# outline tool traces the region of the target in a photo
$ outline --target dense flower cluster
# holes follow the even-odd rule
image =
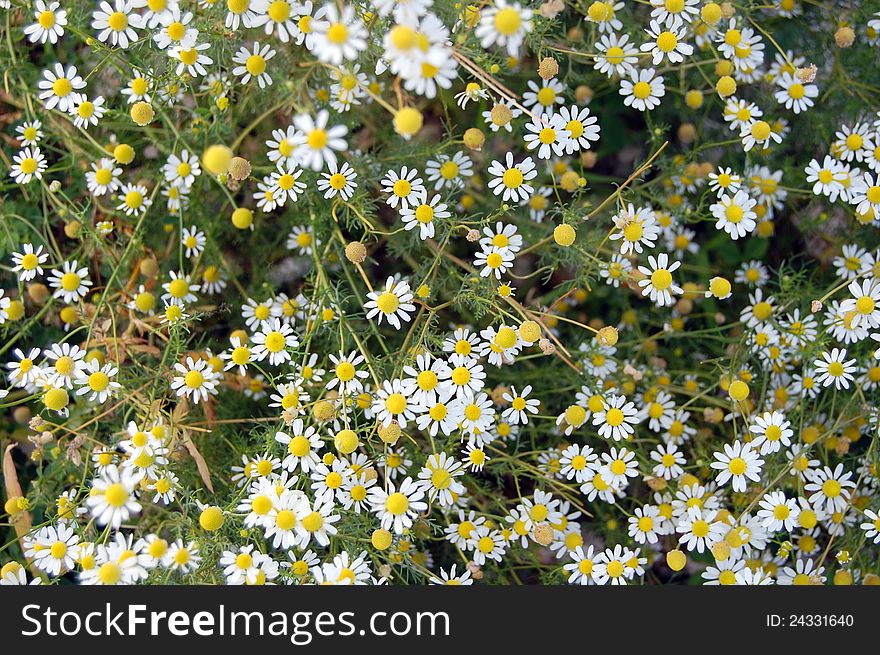
[[[880,8],[872,2],[643,0],[450,3],[442,0],[108,0],[75,2],[0,0],[4,176],[0,186],[0,335],[4,500],[0,584],[54,583],[403,584],[544,583],[599,584],[877,584],[880,523],[879,421],[880,339]]]

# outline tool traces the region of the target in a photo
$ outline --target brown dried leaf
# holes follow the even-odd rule
[[[2,469],[7,498],[20,497],[24,496],[17,475],[12,457],[12,452],[16,444],[9,444],[6,448],[3,456]],[[32,517],[29,511],[25,510],[17,514],[12,522],[17,535],[20,541],[30,531],[32,524]],[[22,550],[25,546],[22,542]]]
[[[211,493],[214,493],[214,490],[210,475],[210,471],[205,460],[192,440],[189,434],[184,431],[183,443],[187,450],[195,461],[200,475],[204,483]]]

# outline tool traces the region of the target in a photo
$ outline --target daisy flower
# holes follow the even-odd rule
[[[119,391],[122,387],[120,383],[113,379],[118,373],[118,368],[110,363],[102,365],[97,358],[87,360],[85,368],[77,369],[75,383],[80,387],[76,392],[77,397],[89,394],[87,399],[90,403],[103,404],[112,395]]]
[[[172,48],[168,51],[168,56],[178,62],[174,73],[179,77],[186,73],[193,78],[206,75],[208,70],[205,67],[213,64],[215,61],[202,52],[210,48],[210,43],[198,43],[179,45]]]
[[[818,87],[813,84],[805,84],[788,72],[784,72],[774,83],[782,89],[775,93],[775,97],[778,102],[797,114],[813,106],[813,98],[818,97]]]
[[[326,3],[323,7],[324,17],[311,23],[313,42],[312,53],[322,62],[338,65],[345,60],[354,61],[367,47],[367,30],[355,13],[355,7],[351,5],[345,5],[341,11],[334,3]]]
[[[200,291],[200,285],[193,284],[189,275],[186,275],[181,272],[169,271],[170,281],[163,283],[162,287],[165,292],[162,296],[163,300],[176,301],[183,303],[191,303],[196,302],[198,298],[196,293]]]
[[[78,75],[76,66],[69,66],[65,69],[60,63],[56,63],[54,67],[43,71],[43,79],[39,81],[37,85],[40,90],[39,98],[44,101],[45,108],[50,110],[57,107],[62,113],[69,113],[74,104],[79,98],[79,90],[85,88],[86,82]]]
[[[26,549],[25,556],[32,559],[37,568],[51,576],[55,577],[74,568],[79,554],[79,538],[72,527],[64,522],[60,522],[54,525],[49,525],[39,529],[33,537],[32,546]]]
[[[650,267],[639,266],[637,270],[647,277],[638,282],[644,296],[650,296],[651,300],[661,307],[674,304],[672,294],[679,295],[683,293],[682,288],[676,285],[671,274],[680,267],[681,261],[675,261],[670,264],[668,255],[664,253],[659,253],[656,258],[650,254],[648,258]]]
[[[540,86],[534,81],[530,79],[527,83],[527,89],[523,94],[522,104],[525,108],[530,109],[534,107],[538,113],[543,113],[552,114],[554,106],[562,101],[561,97],[565,90],[565,86],[555,78],[547,80],[541,80]]]
[[[387,489],[377,486],[372,487],[367,499],[372,509],[379,519],[383,529],[390,530],[399,535],[404,533],[404,529],[411,528],[418,513],[427,510],[428,505],[423,500],[425,494],[421,484],[407,476],[398,487],[392,482],[386,482]]]
[[[116,209],[123,211],[127,216],[134,216],[144,214],[152,203],[148,189],[142,185],[129,183],[121,186],[119,190],[119,194],[118,198],[121,202],[117,205]]]
[[[745,125],[741,128],[740,135],[743,145],[744,152],[748,152],[757,145],[763,150],[769,148],[772,142],[782,143],[782,136],[774,131],[769,123],[763,120],[757,120],[749,125]]]
[[[367,312],[366,319],[377,317],[377,322],[380,326],[384,317],[390,325],[399,330],[402,322],[410,322],[411,314],[416,308],[412,303],[413,295],[407,281],[397,281],[389,275],[382,290],[367,293],[368,301],[364,304],[364,308]]]
[[[790,426],[790,422],[786,419],[784,414],[778,411],[768,412],[754,418],[755,423],[749,426],[749,431],[755,435],[750,444],[754,449],[760,447],[760,455],[768,455],[779,451],[782,446],[789,447],[791,443],[791,438],[793,431]]]
[[[43,124],[38,120],[34,120],[24,122],[16,127],[16,133],[20,142],[21,147],[32,146],[40,142],[44,136],[41,128]]]
[[[91,170],[86,172],[86,180],[89,191],[95,196],[101,196],[106,194],[115,192],[120,186],[119,177],[122,173],[122,169],[118,167],[112,159],[107,158],[103,158],[98,161],[91,164]]]
[[[428,182],[434,182],[434,189],[439,191],[445,188],[458,189],[464,186],[464,179],[473,176],[473,166],[471,158],[463,152],[458,151],[451,157],[444,154],[437,155],[436,159],[429,159],[426,164],[425,171]]]
[[[45,252],[42,245],[38,245],[35,249],[32,243],[24,243],[21,248],[21,252],[13,252],[12,257],[13,266],[12,271],[18,273],[19,280],[26,282],[35,279],[37,275],[43,275],[43,270],[42,265],[48,260],[49,254]]]
[[[857,178],[850,191],[849,204],[856,207],[856,211],[860,214],[867,214],[872,211],[875,218],[880,217],[880,174],[874,175],[865,171],[862,177]]]
[[[386,203],[393,208],[398,208],[402,211],[424,202],[427,196],[427,192],[417,169],[403,166],[399,173],[394,170],[389,170],[381,182],[383,191],[389,194]]]
[[[290,349],[296,348],[299,344],[299,340],[288,323],[284,323],[278,317],[260,323],[260,329],[253,335],[252,339],[255,346],[252,352],[257,362],[267,358],[273,367],[290,361],[291,357]]]
[[[850,503],[850,498],[856,486],[852,479],[852,472],[845,472],[842,463],[838,463],[834,470],[827,466],[806,472],[807,483],[804,487],[805,495],[809,494],[808,499],[810,504],[830,514],[837,512],[845,512]]]
[[[678,446],[674,443],[663,443],[650,453],[651,459],[657,463],[651,471],[654,476],[668,480],[678,479],[683,473],[683,465],[687,464],[683,453],[678,450]]]
[[[635,427],[639,422],[639,413],[633,402],[629,401],[622,395],[612,395],[605,400],[604,407],[599,411],[593,413],[592,424],[599,427],[598,432],[599,436],[616,441],[627,439],[634,434]]]
[[[849,384],[854,378],[853,374],[857,372],[856,359],[846,360],[847,353],[846,349],[833,348],[830,353],[826,351],[822,353],[821,358],[814,361],[814,367],[816,374],[816,383],[826,387],[834,385],[837,390],[849,388]]]
[[[715,479],[717,484],[723,485],[732,480],[733,491],[745,492],[747,487],[747,480],[759,483],[761,470],[764,462],[750,444],[745,444],[740,441],[735,441],[732,445],[724,443],[723,450],[714,453],[715,460],[710,464],[711,468],[719,471]]]
[[[494,4],[482,8],[479,13],[481,19],[474,32],[475,36],[479,39],[483,48],[488,48],[496,44],[500,47],[505,48],[511,57],[517,57],[522,43],[526,35],[532,31],[532,11],[522,6],[519,2],[504,0],[495,0]]]
[[[198,157],[184,149],[179,156],[171,153],[163,167],[163,173],[166,181],[174,186],[183,187],[190,187],[194,184],[195,180],[201,173],[201,169]]]
[[[465,492],[465,486],[455,478],[465,475],[465,471],[461,462],[443,452],[431,454],[419,473],[418,478],[427,492],[431,502],[435,501],[442,507],[452,506],[455,498]]]
[[[131,516],[139,514],[142,506],[137,501],[135,493],[136,483],[133,472],[127,469],[119,469],[114,465],[110,465],[92,479],[91,490],[84,502],[98,526],[110,525],[113,529],[118,529],[123,522],[128,520]]]
[[[652,41],[641,45],[640,51],[651,53],[653,66],[657,66],[665,60],[673,64],[683,62],[684,58],[693,54],[693,47],[682,41],[687,32],[687,28],[681,23],[668,23],[662,27],[657,20],[651,20],[649,26],[645,31]]]
[[[568,107],[563,105],[556,114],[561,117],[570,138],[565,144],[565,153],[570,154],[583,150],[591,149],[591,141],[599,140],[600,129],[597,123],[597,118],[591,115],[588,107],[579,108],[575,104]]]
[[[634,70],[638,60],[639,50],[631,43],[627,34],[618,35],[612,32],[608,34],[602,34],[598,42],[593,45],[597,53],[594,59],[594,68],[609,77],[624,77]]]
[[[220,376],[210,365],[207,361],[200,359],[194,361],[191,357],[187,357],[185,363],[175,363],[174,368],[178,374],[173,377],[171,388],[179,396],[191,398],[193,403],[197,404],[202,401],[206,401],[209,395],[216,395]]]
[[[198,36],[198,30],[193,27],[188,27],[193,18],[193,14],[189,12],[182,14],[179,7],[174,3],[162,15],[156,18],[158,28],[152,37],[159,49],[164,50],[174,46],[190,46],[194,44]]]
[[[85,297],[92,283],[88,276],[88,271],[86,267],[78,268],[78,260],[64,262],[61,269],[53,269],[48,279],[49,286],[54,289],[53,296],[69,304],[75,304]]]
[[[391,380],[385,380],[380,388],[376,389],[376,396],[372,402],[372,409],[378,423],[387,428],[392,422],[396,422],[402,428],[406,428],[408,422],[413,421],[424,409],[410,398],[412,394],[413,386],[410,380],[395,379]]]
[[[435,231],[434,218],[445,219],[451,216],[446,204],[441,202],[440,194],[435,194],[430,200],[426,195],[422,202],[417,205],[413,205],[401,211],[401,219],[404,224],[404,228],[408,231],[418,227],[420,240],[424,240],[435,237]]]
[[[64,28],[67,24],[67,11],[59,8],[60,2],[44,2],[44,0],[36,0],[34,7],[34,17],[36,22],[26,26],[23,31],[31,42],[44,44],[48,42],[54,45],[64,33]]]
[[[366,371],[360,371],[356,368],[366,360],[354,350],[347,356],[341,350],[337,356],[329,355],[330,360],[334,366],[333,376],[326,385],[327,390],[337,388],[341,395],[355,396],[363,390],[363,382],[370,374]]]
[[[493,276],[499,280],[509,270],[513,263],[515,255],[507,248],[500,248],[495,246],[491,246],[480,251],[475,257],[474,262],[474,266],[480,269],[480,277],[488,277]]]
[[[763,495],[759,503],[759,509],[756,516],[762,520],[762,526],[772,534],[782,531],[791,532],[799,525],[797,521],[800,509],[796,498],[787,499],[783,491],[774,491]]]
[[[547,115],[543,114],[540,118],[535,117],[525,125],[526,132],[524,139],[527,149],[532,150],[537,149],[537,158],[542,159],[548,159],[555,154],[557,157],[562,156],[566,149],[571,136],[566,127],[566,122],[560,114]]]
[[[336,162],[336,152],[348,148],[344,138],[348,129],[342,125],[333,126],[328,128],[329,112],[323,109],[318,112],[314,118],[308,114],[297,114],[293,120],[297,132],[293,142],[295,149],[295,156],[302,165],[315,171],[319,171],[325,166]]]
[[[633,577],[633,570],[627,565],[634,555],[631,550],[618,544],[607,548],[596,556],[592,572],[593,581],[598,585],[610,584],[615,586],[626,585],[628,580]]]
[[[488,173],[493,177],[488,184],[489,188],[505,202],[511,201],[517,203],[526,202],[535,189],[527,183],[537,177],[537,172],[530,156],[518,163],[514,163],[514,154],[507,152],[504,163],[493,159],[488,169]]]
[[[10,168],[9,176],[18,184],[28,184],[32,179],[41,180],[48,167],[44,156],[38,147],[26,147],[13,156],[13,164]]]
[[[644,111],[653,109],[660,105],[660,100],[665,94],[665,85],[662,77],[657,76],[653,68],[630,71],[628,79],[621,79],[619,94],[624,96],[624,104],[640,111]]]
[[[340,168],[335,161],[328,162],[328,172],[322,172],[320,178],[316,183],[318,190],[324,192],[324,199],[330,199],[336,197],[337,193],[343,201],[347,201],[351,199],[358,184],[354,181],[357,177],[357,172],[345,161]]]
[[[98,40],[126,50],[132,42],[138,41],[138,34],[135,28],[139,29],[143,27],[141,16],[133,11],[135,4],[133,0],[115,0],[113,5],[105,1],[100,2],[92,14],[92,27],[98,31]]]
[[[510,407],[506,409],[502,412],[502,419],[507,422],[515,425],[521,423],[525,425],[529,422],[529,413],[534,414],[538,413],[540,405],[540,400],[528,397],[532,390],[532,385],[526,385],[518,394],[515,386],[511,386],[509,391],[505,391],[501,398],[510,403]]]
[[[272,78],[266,73],[267,63],[277,52],[268,44],[264,44],[261,48],[259,41],[254,41],[252,51],[243,46],[233,58],[233,62],[239,65],[232,69],[232,75],[241,76],[241,84],[247,84],[252,78],[256,78],[258,85],[262,89],[272,84]]]

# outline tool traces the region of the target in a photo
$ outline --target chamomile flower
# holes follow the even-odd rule
[[[455,497],[464,493],[465,489],[464,485],[456,479],[465,473],[462,463],[443,452],[431,454],[419,473],[418,477],[432,502],[436,501],[441,507],[448,507],[452,505]]]
[[[438,193],[431,198],[424,197],[424,201],[401,210],[401,219],[407,232],[418,226],[420,239],[424,240],[435,237],[435,230],[434,219],[445,219],[451,216],[446,204],[441,202],[441,197]]]
[[[102,42],[125,49],[138,40],[138,34],[136,30],[143,27],[141,16],[134,12],[135,5],[133,0],[114,0],[113,5],[105,1],[100,2],[92,14],[92,28],[98,31],[97,39]]]
[[[527,89],[523,94],[522,104],[525,108],[530,109],[534,108],[534,112],[552,114],[556,104],[560,104],[563,100],[562,96],[565,90],[565,86],[558,80],[555,77],[548,80],[542,80],[540,85],[531,79],[527,83]]]
[[[594,68],[609,77],[624,77],[634,70],[638,60],[639,50],[629,39],[627,34],[620,35],[611,32],[606,34],[602,34],[598,42],[593,45],[597,53],[594,59]]]
[[[797,114],[813,106],[813,98],[818,97],[818,87],[813,84],[805,84],[788,72],[784,72],[774,81],[781,89],[775,93],[775,97],[778,102]]]
[[[829,514],[836,512],[843,512],[848,508],[851,496],[856,486],[852,479],[852,472],[845,471],[842,463],[838,463],[833,470],[828,466],[818,468],[806,473],[807,483],[804,487],[805,494],[809,494],[808,499],[811,504],[818,508],[822,509]]]
[[[383,529],[390,530],[399,535],[404,533],[404,529],[411,528],[418,513],[427,509],[427,504],[423,500],[425,494],[421,484],[406,476],[399,486],[389,481],[385,488],[375,486],[370,489],[368,500],[373,511],[377,516]]]
[[[515,163],[513,152],[507,152],[504,163],[494,159],[489,167],[488,172],[494,178],[489,181],[488,185],[495,195],[500,195],[502,201],[519,203],[526,202],[535,189],[528,183],[537,177],[537,172],[531,158],[527,157],[520,162]]]
[[[435,159],[428,160],[425,167],[425,172],[428,182],[434,182],[434,190],[439,191],[445,188],[458,189],[464,186],[465,179],[473,176],[473,163],[469,156],[458,150],[452,157],[444,154],[437,155]]]
[[[268,43],[261,46],[259,42],[255,41],[252,48],[241,47],[233,58],[233,63],[238,64],[232,71],[233,76],[241,76],[241,83],[246,84],[254,77],[262,90],[272,84],[272,79],[266,71],[268,61],[277,53]]]
[[[526,124],[526,134],[524,138],[527,149],[531,150],[538,149],[536,154],[539,159],[548,159],[555,154],[557,157],[562,155],[566,150],[571,137],[570,133],[566,128],[566,122],[560,114],[548,115],[544,113],[540,118],[536,117]]]
[[[367,318],[376,318],[378,324],[381,325],[383,318],[392,326],[397,329],[401,329],[401,322],[409,322],[416,307],[412,304],[413,296],[408,283],[404,280],[399,282],[389,275],[383,289],[367,293],[368,300],[364,305],[364,309],[367,310]]]
[[[88,403],[103,404],[112,395],[118,392],[122,387],[120,383],[114,379],[118,373],[118,368],[110,363],[101,365],[98,359],[94,358],[87,361],[84,368],[77,369],[75,382],[79,387],[76,392],[76,396],[87,396]]]
[[[795,529],[798,525],[797,521],[800,510],[796,498],[786,498],[784,493],[779,490],[764,494],[759,503],[759,509],[756,516],[762,520],[762,526],[772,534],[783,530],[789,532]]]
[[[168,56],[176,61],[175,74],[179,77],[186,73],[193,78],[206,75],[207,71],[206,67],[213,64],[214,60],[206,54],[202,54],[211,47],[209,43],[201,43],[183,44],[172,47],[168,52]]]
[[[710,210],[716,219],[715,228],[728,233],[733,240],[749,235],[755,228],[757,214],[753,209],[758,202],[752,198],[744,191],[739,189],[732,197],[726,194],[721,195],[718,202],[711,205]]]
[[[177,373],[173,378],[170,388],[179,396],[191,399],[194,404],[207,400],[209,395],[214,395],[218,392],[216,388],[219,382],[219,376],[206,360],[200,359],[194,361],[191,357],[187,357],[185,363],[175,363],[174,368]]]
[[[44,44],[48,42],[54,45],[64,33],[64,28],[67,24],[67,11],[60,8],[60,2],[46,2],[42,0],[36,0],[34,7],[34,14],[35,22],[28,25],[23,30],[30,42]]]
[[[16,133],[22,147],[33,146],[40,142],[43,138],[42,125],[41,121],[37,120],[26,121],[16,127]]]
[[[668,255],[664,253],[659,253],[656,258],[652,255],[648,256],[649,267],[639,266],[638,270],[647,277],[639,281],[639,285],[642,289],[642,295],[647,296],[660,307],[668,306],[673,304],[673,294],[679,295],[683,292],[682,288],[675,284],[672,273],[680,267],[681,261],[673,261],[670,265]]]
[[[17,184],[28,184],[32,179],[41,180],[48,167],[44,156],[38,147],[26,147],[13,156],[13,164],[10,168],[9,175]]]
[[[663,78],[657,75],[653,68],[630,71],[627,78],[621,80],[619,93],[624,97],[624,104],[640,111],[644,111],[653,109],[660,105],[660,100],[665,94],[665,84]]]
[[[474,32],[475,36],[479,39],[483,48],[488,48],[494,45],[504,48],[511,57],[517,57],[525,36],[533,30],[532,17],[533,12],[516,1],[500,0],[495,0],[494,4],[483,8],[480,12],[480,20]]]
[[[85,297],[92,285],[87,267],[79,267],[77,259],[63,262],[61,269],[53,269],[48,279],[49,285],[54,290],[53,297],[60,298],[64,303],[75,304]]]
[[[347,60],[352,61],[357,59],[360,53],[367,48],[367,31],[361,20],[355,13],[355,7],[351,5],[346,5],[340,10],[334,3],[326,3],[323,7],[324,14],[321,20],[312,22],[314,45],[311,52],[322,62],[338,65]]]
[[[657,66],[665,60],[671,63],[680,63],[687,57],[693,54],[693,47],[683,42],[687,29],[682,23],[667,23],[663,26],[656,20],[651,20],[649,26],[645,31],[651,40],[640,47],[641,51],[651,53],[653,66]]]
[[[398,208],[402,211],[422,203],[427,198],[427,192],[417,169],[403,166],[399,172],[390,169],[382,180],[382,190],[389,194],[386,203],[393,208]]]
[[[618,441],[631,438],[635,431],[635,427],[639,422],[639,413],[633,402],[629,401],[622,395],[611,395],[605,399],[603,408],[599,411],[594,412],[592,419],[592,424],[598,427],[598,435],[604,438]]]
[[[194,44],[198,36],[198,30],[190,25],[194,16],[191,12],[181,13],[179,6],[175,4],[160,16],[156,18],[157,28],[152,38],[160,50],[166,50],[175,46],[190,46]]]
[[[757,120],[750,124],[741,126],[740,135],[744,151],[748,152],[758,145],[762,151],[768,149],[773,142],[778,143],[782,143],[782,136],[773,131],[772,127],[766,120]]]
[[[323,191],[325,199],[331,199],[338,195],[342,200],[347,201],[351,199],[358,185],[355,181],[357,177],[357,173],[347,162],[343,162],[340,168],[335,160],[327,163],[328,172],[322,172],[320,178],[316,183],[318,190]]]
[[[718,485],[723,485],[731,482],[734,491],[745,492],[747,485],[747,479],[756,482],[760,481],[760,473],[765,461],[760,458],[758,452],[753,449],[751,445],[736,440],[732,445],[724,443],[723,450],[714,453],[715,461],[710,464],[711,468],[719,471],[715,478]]]
[[[124,184],[119,189],[118,201],[120,201],[116,208],[129,216],[137,216],[143,214],[148,210],[152,203],[148,189],[144,186],[139,184]]]
[[[45,108],[50,110],[55,108],[64,113],[68,113],[78,99],[80,89],[85,88],[86,82],[78,75],[76,66],[69,66],[65,69],[60,63],[56,63],[53,68],[43,71],[43,79],[39,81],[37,85],[40,90],[39,98],[44,101]]]
[[[849,388],[850,381],[852,381],[857,370],[856,359],[846,359],[847,353],[846,349],[833,348],[830,353],[826,351],[821,353],[821,359],[816,359],[813,365],[816,372],[816,383],[826,387],[833,385],[837,390]]]
[[[679,478],[683,472],[683,466],[687,463],[683,453],[678,450],[678,446],[674,443],[665,443],[660,445],[654,450],[650,454],[651,459],[657,463],[652,470],[652,474],[657,477],[667,480],[671,480]]]
[[[363,356],[354,351],[347,355],[341,350],[338,355],[329,355],[330,360],[334,367],[333,376],[325,386],[329,390],[336,388],[341,395],[355,396],[363,390],[363,380],[369,377],[369,372],[356,368],[365,361]]]
[[[94,477],[91,484],[91,491],[85,501],[86,506],[99,527],[108,525],[115,529],[119,528],[121,524],[132,516],[140,513],[141,505],[137,501],[135,492],[136,484],[134,473],[128,469],[120,469],[113,465],[109,465],[101,474]]]
[[[25,556],[33,560],[35,566],[50,576],[55,577],[73,569],[79,554],[79,538],[72,526],[62,522],[52,525],[48,525],[37,531],[32,540],[32,546],[26,549]]]
[[[254,333],[252,340],[254,344],[253,354],[258,362],[268,358],[269,364],[275,366],[288,362],[291,358],[290,350],[298,347],[299,341],[292,328],[288,323],[282,323],[278,317],[261,322],[259,330]]]
[[[24,243],[21,248],[21,252],[12,252],[12,259],[13,266],[12,271],[18,273],[18,277],[23,283],[34,279],[39,275],[43,275],[43,271],[42,264],[46,263],[49,257],[48,252],[44,252],[43,245],[38,245],[35,249],[32,243]]]
[[[489,277],[493,276],[498,280],[509,271],[513,263],[515,256],[508,248],[501,248],[494,246],[482,250],[475,256],[474,263],[475,267],[480,268],[480,277]]]

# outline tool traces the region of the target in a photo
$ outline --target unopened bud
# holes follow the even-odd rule
[[[345,256],[351,263],[359,264],[365,261],[367,253],[366,248],[362,242],[351,242],[345,246]]]
[[[541,78],[545,80],[549,80],[554,77],[559,73],[559,66],[557,61],[551,57],[546,57],[541,60],[538,69],[538,73]]]

